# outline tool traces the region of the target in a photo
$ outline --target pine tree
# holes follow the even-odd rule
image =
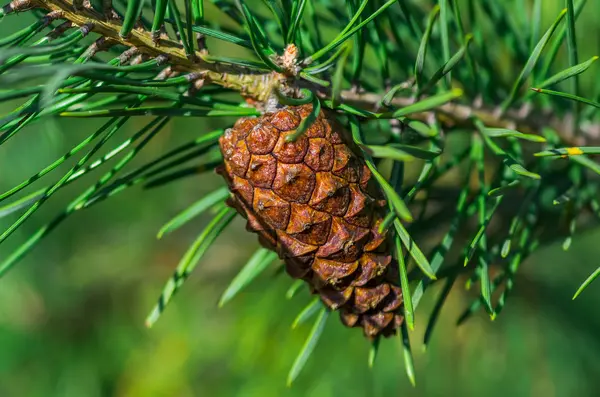
[[[251,257],[220,299],[224,305],[269,266],[282,266],[295,278],[288,295],[305,286],[319,296],[298,315],[298,323],[317,315],[314,326],[287,379],[291,384],[315,347],[330,312],[339,311],[346,326],[361,326],[373,344],[370,361],[374,361],[381,336],[398,335],[403,343],[407,373],[414,383],[409,335],[414,326],[414,314],[426,289],[438,282],[445,283],[425,330],[427,340],[458,276],[467,275],[480,294],[459,321],[483,308],[492,319],[502,312],[521,264],[539,247],[560,240],[567,251],[576,232],[594,225],[600,216],[600,166],[592,157],[600,153],[600,78],[585,86],[579,81],[599,57],[579,60],[575,23],[588,1],[565,0],[565,7],[547,26],[541,22],[542,0],[384,1],[245,0],[127,1],[15,0],[0,9],[1,18],[26,18],[31,24],[0,36],[0,101],[21,103],[0,119],[0,151],[23,128],[57,118],[102,118],[108,121],[60,158],[0,196],[0,217],[18,214],[16,221],[0,234],[0,246],[59,190],[103,167],[105,171],[42,228],[0,258],[0,277],[72,215],[135,186],[156,187],[218,169],[228,183],[197,201],[165,225],[158,234],[169,234],[207,210],[216,214],[185,253],[146,323],[152,325],[212,244],[239,213],[248,219],[248,229],[259,234],[263,246]],[[198,137],[143,165],[132,168],[131,161],[174,117],[214,118],[222,127],[212,131],[199,129]],[[130,119],[151,115],[148,123],[121,143],[113,138]],[[451,187],[440,182],[451,172],[459,172],[465,182]],[[52,171],[73,157],[78,159],[64,176]],[[582,284],[574,299],[600,274],[599,267]]]

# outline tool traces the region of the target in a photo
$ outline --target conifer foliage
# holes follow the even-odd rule
[[[283,266],[292,277],[288,297],[305,286],[318,296],[298,315],[295,324],[315,318],[314,325],[288,376],[291,384],[314,349],[331,311],[338,311],[345,325],[361,327],[374,345],[369,359],[374,361],[380,336],[397,335],[403,345],[407,373],[414,383],[410,344],[415,312],[428,286],[441,282],[444,286],[426,327],[426,343],[449,292],[461,275],[479,288],[479,296],[460,318],[461,323],[482,307],[493,319],[502,312],[521,264],[539,247],[559,240],[567,251],[577,231],[595,225],[600,217],[600,163],[600,76],[590,85],[579,84],[583,73],[598,75],[597,56],[581,60],[576,31],[577,17],[586,10],[586,0],[564,0],[564,9],[547,21],[542,20],[542,0],[387,0],[182,0],[15,0],[0,8],[0,18],[28,21],[12,32],[0,25],[0,102],[14,110],[0,115],[0,153],[10,150],[11,138],[33,126],[61,118],[100,118],[105,122],[64,155],[0,195],[0,217],[11,220],[0,234],[0,278],[71,216],[134,187],[155,187],[218,170],[224,178],[223,186],[195,202],[160,229],[161,237],[209,210],[215,214],[183,256],[146,322],[151,327],[194,269],[201,273],[202,256],[236,216],[244,216],[262,243],[220,298],[223,305],[270,266]],[[132,160],[177,117],[220,119],[222,129],[200,130],[194,140],[169,150],[144,165],[132,166]],[[60,213],[11,251],[4,242],[60,190],[81,179],[90,182]],[[145,116],[146,125],[118,143],[114,137],[131,119]],[[600,275],[600,267],[583,282],[574,299]],[[55,169],[69,161],[74,165],[63,175]],[[99,180],[90,174],[102,168]],[[453,175],[454,184],[443,182]]]

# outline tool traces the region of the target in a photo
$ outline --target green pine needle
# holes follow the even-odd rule
[[[324,307],[321,310],[307,338],[305,343],[293,364],[287,378],[287,384],[289,388],[298,376],[313,352],[318,342],[325,327],[330,311]]]
[[[170,233],[176,230],[194,218],[200,215],[211,207],[224,200],[229,196],[229,191],[225,186],[208,194],[183,211],[173,218],[163,226],[160,229],[156,237],[160,239],[165,235]]]
[[[406,264],[405,265],[404,255],[401,242],[399,237],[395,235],[396,258],[398,262],[401,286],[403,299],[404,313],[405,320],[410,330],[414,330],[414,307],[413,309],[411,294]]]
[[[600,108],[600,102],[592,100],[578,96],[568,93],[550,90],[537,88],[531,88],[533,91],[544,94],[558,97],[567,99],[569,100],[578,102],[598,108]]]
[[[318,298],[314,298],[297,316],[294,320],[291,327],[292,329],[296,329],[300,325],[304,324],[307,321],[313,316],[321,309],[324,307],[320,299]]]
[[[415,374],[414,363],[410,341],[407,328],[404,322],[401,327],[401,331],[402,332],[398,333],[400,342],[402,346],[402,349],[405,367],[406,374],[412,386],[416,388],[416,378]]]
[[[173,275],[166,284],[158,300],[157,304],[147,318],[145,323],[147,327],[152,327],[159,318],[174,295],[191,273],[199,261],[218,236],[233,219],[237,213],[232,209],[227,207],[223,207],[202,232],[198,236],[180,261]]]
[[[578,289],[574,295],[572,299],[574,300],[592,283],[596,278],[600,277],[600,267],[598,267],[581,285]]]
[[[373,341],[370,348],[368,358],[368,366],[371,370],[374,367],[375,363],[379,350],[379,348],[381,340],[378,336]]]
[[[267,266],[277,259],[277,254],[263,248],[259,248],[252,256],[240,272],[236,275],[219,300],[219,307],[221,307],[236,296],[242,289],[248,285],[267,268]]]
[[[502,111],[505,111],[513,104],[520,89],[532,72],[540,57],[542,52],[546,46],[560,22],[562,21],[568,10],[563,9],[557,18],[540,40],[532,52],[525,66],[514,84],[510,94],[502,104]]]

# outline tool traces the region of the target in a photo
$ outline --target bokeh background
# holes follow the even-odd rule
[[[598,266],[600,228],[577,235],[569,252],[563,252],[559,244],[543,248],[523,266],[505,311],[493,322],[482,312],[457,328],[456,319],[477,293],[465,290],[462,279],[451,294],[427,352],[423,351],[422,332],[440,286],[432,288],[418,311],[416,331],[412,335],[417,384],[413,389],[406,376],[398,340],[383,340],[374,369],[367,368],[369,346],[358,330],[348,330],[332,315],[315,352],[291,389],[284,380],[310,329],[310,323],[291,331],[290,325],[298,312],[311,300],[305,291],[288,301],[284,296],[292,281],[270,268],[223,309],[216,306],[221,293],[257,247],[255,237],[246,233],[239,218],[218,239],[153,329],[145,328],[144,321],[184,251],[207,222],[210,214],[198,218],[177,232],[157,242],[156,233],[165,222],[223,181],[216,175],[209,173],[151,190],[135,188],[73,216],[0,281],[0,396],[122,397],[253,396],[539,396],[550,397],[600,395],[600,285],[592,285],[575,303],[570,297],[587,275]],[[48,120],[29,127],[0,150],[0,191],[4,191],[56,159],[103,121]],[[158,156],[169,148],[221,125],[228,120],[176,119],[141,153],[138,164]],[[0,249],[2,257],[55,215],[81,188],[93,182],[93,176],[62,191]],[[582,61],[599,52],[600,0],[591,0],[578,25]],[[0,21],[2,35],[30,21],[27,14]],[[563,1],[544,0],[544,27],[563,6]],[[146,120],[142,118],[130,120],[119,138],[141,126]],[[594,67],[585,81],[598,79],[598,69]],[[16,217],[0,218],[2,230]],[[65,172],[70,163],[59,169]]]

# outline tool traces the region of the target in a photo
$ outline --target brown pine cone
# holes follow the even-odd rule
[[[313,105],[287,107],[257,118],[242,118],[219,139],[225,164],[218,171],[226,180],[232,193],[228,203],[247,219],[247,229],[257,234],[262,245],[277,252],[291,277],[305,280],[326,305],[333,310],[339,310],[342,322],[349,327],[362,327],[366,336],[370,338],[393,335],[402,323],[402,298],[396,262],[390,254],[388,239],[376,231],[385,214],[386,202],[379,186],[366,165],[360,151],[334,117],[322,111],[312,126],[294,142],[286,142],[285,137],[294,133],[302,119],[310,114]]]

